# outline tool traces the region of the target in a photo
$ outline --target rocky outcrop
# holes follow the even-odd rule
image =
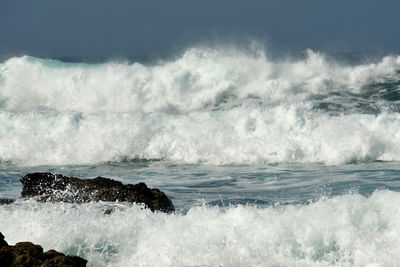
[[[153,211],[174,212],[174,207],[170,199],[162,192],[158,189],[151,189],[147,187],[145,183],[131,184],[125,185],[118,181],[107,178],[99,177],[92,179],[82,179],[64,176],[60,174],[42,173],[34,173],[24,176],[21,180],[23,187],[21,197],[34,197],[41,201],[59,201],[75,203],[82,203],[94,201],[120,202],[141,203],[145,204],[145,206]]]
[[[30,267],[34,266],[47,267],[85,267],[88,261],[84,259],[77,256],[72,256],[61,253],[54,250],[50,250],[46,252],[43,252],[43,248],[39,245],[34,244],[30,242],[20,242],[10,247],[4,239],[4,237],[0,232],[0,266],[21,267]]]

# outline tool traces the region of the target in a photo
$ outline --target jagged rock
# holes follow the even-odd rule
[[[0,205],[7,204],[11,204],[15,202],[15,199],[0,198]]]
[[[40,265],[41,263],[41,256],[43,253],[43,249],[40,245],[36,245],[30,242],[20,242],[14,245],[13,248],[13,253],[14,257],[13,261],[13,265],[20,266],[20,265],[25,266],[29,266]],[[9,246],[10,250],[13,246]]]
[[[0,266],[21,267],[41,266],[42,267],[85,267],[87,263],[87,260],[76,256],[72,256],[61,253],[54,250],[50,250],[44,253],[43,252],[43,248],[39,245],[34,244],[30,242],[20,242],[13,246],[9,246],[5,240],[4,241],[4,237],[0,232],[0,245],[0,255]]]
[[[42,173],[32,173],[21,178],[23,188],[21,193],[22,197],[36,197],[41,201],[60,201],[74,203],[81,203],[93,201],[121,202],[140,203],[144,204],[153,211],[174,212],[174,207],[170,199],[162,192],[158,189],[151,189],[147,187],[145,183],[131,184],[125,185],[118,181],[107,178],[99,177],[92,179],[82,179],[64,176],[60,174]]]
[[[52,249],[48,251],[44,253],[43,252],[42,259],[45,260],[49,260],[55,257],[59,256],[63,256],[65,254],[56,251]]]

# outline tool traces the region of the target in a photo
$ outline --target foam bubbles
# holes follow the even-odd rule
[[[380,266],[393,266],[399,262],[400,212],[400,196],[398,192],[386,191],[376,191],[368,199],[356,194],[345,195],[325,199],[306,205],[291,205],[260,208],[249,206],[234,206],[223,208],[203,206],[193,207],[185,214],[174,214],[170,215],[141,210],[139,206],[126,206],[116,204],[115,212],[108,216],[103,214],[106,207],[102,204],[89,203],[80,205],[60,203],[51,204],[47,203],[41,204],[29,201],[0,207],[0,228],[10,244],[27,239],[43,245],[45,250],[52,248],[68,253],[73,253],[87,258],[90,266],[258,266],[272,265],[287,266],[366,266],[371,263]],[[28,225],[25,221],[27,217],[31,218]]]
[[[55,60],[45,60],[27,57],[12,58],[0,65],[0,97],[6,101],[7,110],[28,111],[41,106],[45,106],[60,111],[73,110],[86,113],[103,112],[123,112],[140,110],[146,112],[164,111],[170,107],[180,112],[187,112],[202,109],[210,105],[216,105],[236,99],[242,100],[251,97],[258,97],[266,104],[305,100],[312,94],[333,91],[359,92],[365,84],[399,78],[400,57],[389,56],[384,58],[380,62],[350,67],[327,61],[323,55],[309,50],[305,59],[296,61],[287,61],[271,62],[262,51],[251,55],[235,50],[216,50],[204,48],[188,49],[180,58],[150,66],[139,64],[116,63],[92,64],[63,63]]]
[[[398,161],[400,156],[399,113],[392,112],[389,104],[382,99],[373,100],[374,92],[368,92],[372,98],[363,98],[367,85],[393,80],[400,80],[400,57],[390,56],[384,58],[379,62],[354,66],[345,66],[328,60],[320,53],[308,51],[303,60],[270,61],[261,51],[251,54],[229,49],[192,48],[176,59],[151,65],[112,62],[101,64],[81,64],[39,59],[28,57],[11,58],[0,65],[0,160],[22,165],[38,165],[89,164],[138,158],[157,159],[186,163],[223,164],[251,164],[286,163],[290,162],[336,164],[375,160]]]
[[[55,115],[31,112],[21,113],[0,112],[0,120],[2,127],[0,131],[0,159],[22,165],[62,164],[94,164],[99,162],[116,161],[139,158],[160,159],[185,163],[223,164],[255,164],[291,162],[337,164],[375,160],[396,161],[400,160],[400,136],[398,130],[400,126],[400,116],[396,114],[382,114],[378,116],[363,114],[357,114],[331,117],[325,114],[316,113],[309,107],[301,105],[297,106],[277,106],[269,109],[248,107],[239,107],[224,111],[209,112],[203,111],[180,115],[161,113],[146,114],[138,113],[99,113],[87,115],[74,112],[59,113]]]

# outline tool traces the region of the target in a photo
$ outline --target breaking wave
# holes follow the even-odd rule
[[[400,56],[386,56],[379,61],[356,65],[345,65],[328,59],[322,54],[308,50],[303,59],[272,61],[261,51],[246,52],[233,49],[197,48],[189,49],[177,58],[153,64],[110,62],[100,64],[70,63],[47,59],[40,59],[27,56],[11,58],[0,65],[0,161],[21,165],[35,165],[92,164],[101,162],[140,159],[157,159],[185,163],[224,164],[314,163],[335,164],[370,161],[400,161]]]
[[[267,266],[395,266],[399,264],[400,236],[400,210],[399,205],[400,193],[391,191],[377,191],[367,198],[354,193],[325,199],[306,205],[273,206],[262,208],[251,206],[233,206],[222,208],[207,206],[192,207],[186,214],[174,214],[170,215],[143,210],[138,205],[126,206],[122,204],[112,204],[117,208],[109,215],[104,215],[104,211],[108,206],[104,203],[91,203],[79,205],[63,203],[40,203],[33,201],[24,201],[5,206],[0,206],[0,227],[10,245],[25,239],[43,245],[44,250],[52,249],[81,256],[88,259],[90,266]],[[29,224],[25,219],[30,218]]]

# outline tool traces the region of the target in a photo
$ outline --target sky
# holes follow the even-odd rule
[[[400,1],[388,0],[270,0],[261,1],[249,0],[245,1],[231,0],[169,0],[118,1],[104,0],[40,0],[34,1],[12,0],[1,0],[0,5],[0,59],[27,54],[28,55],[47,58],[79,57],[88,58],[105,58],[114,57],[141,58],[164,57],[197,45],[215,45],[228,44],[246,47],[251,41],[257,41],[273,54],[296,54],[308,48],[333,54],[345,51],[359,51],[369,53],[398,53],[400,49]]]

